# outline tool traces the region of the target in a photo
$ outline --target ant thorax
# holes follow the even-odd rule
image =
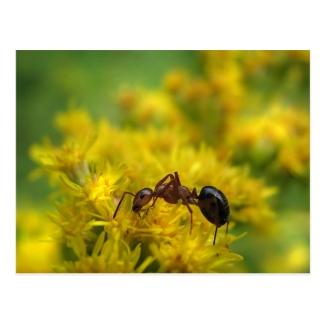
[[[178,197],[182,199],[183,199],[182,205],[183,204],[187,204],[184,201],[184,197],[188,204],[196,204],[195,200],[194,200],[192,195],[188,188],[184,186],[179,186],[178,189]]]
[[[163,184],[156,187],[155,195],[162,198],[168,203],[172,204],[176,204],[177,203],[177,199],[173,196],[173,192],[174,190],[173,185],[169,184]]]

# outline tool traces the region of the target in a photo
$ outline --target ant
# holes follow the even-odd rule
[[[130,192],[124,192],[120,201],[114,213],[113,218],[114,219],[122,202],[126,193],[134,196],[132,210],[139,213],[143,206],[147,205],[153,198],[153,202],[150,207],[154,206],[158,198],[162,198],[168,203],[172,204],[176,204],[180,198],[182,200],[182,204],[186,205],[188,209],[191,214],[191,229],[192,227],[192,210],[188,204],[197,204],[193,198],[196,194],[195,188],[192,193],[191,193],[187,187],[181,185],[177,172],[175,172],[175,177],[171,174],[167,175],[157,183],[154,190],[149,188],[145,188],[134,194]],[[163,183],[169,178],[172,179],[167,183]]]
[[[204,216],[208,221],[216,226],[213,245],[215,245],[215,242],[218,228],[227,223],[226,235],[228,231],[229,217],[230,211],[227,199],[221,191],[212,186],[206,186],[202,188],[198,196],[195,188],[190,192],[188,188],[181,185],[178,174],[178,172],[174,172],[175,176],[171,174],[166,175],[165,177],[158,182],[153,190],[149,188],[144,188],[135,194],[128,192],[124,192],[120,201],[114,213],[113,218],[114,220],[126,193],[134,196],[132,208],[133,212],[139,213],[143,207],[153,199],[153,202],[150,207],[154,206],[157,199],[162,197],[167,203],[176,204],[180,198],[183,205],[186,205],[191,215],[191,223],[190,234],[192,229],[192,210],[189,204],[194,204],[198,206]],[[168,183],[163,183],[169,178],[171,179]],[[198,199],[197,203],[194,199]]]

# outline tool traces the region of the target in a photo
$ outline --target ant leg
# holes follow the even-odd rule
[[[165,180],[169,177],[170,177],[171,181],[174,180],[174,176],[171,174],[169,174],[167,175],[156,184],[155,189],[159,186],[164,183]]]
[[[141,219],[145,216],[146,216],[149,210],[149,208],[147,208],[144,210],[141,209],[141,210],[137,212],[139,220],[140,219]],[[141,216],[140,212],[142,211],[143,212],[142,216]]]
[[[227,236],[228,232],[229,219],[227,220],[226,231],[225,235]],[[226,242],[226,247],[229,248],[227,244]]]
[[[215,232],[213,245],[215,245],[215,243],[217,232],[218,226],[216,226],[216,228]],[[229,220],[227,221],[226,230],[226,236],[228,232],[228,230]],[[226,243],[226,247],[229,248],[227,244]]]
[[[215,245],[215,243],[217,232],[218,226],[216,226],[216,228],[215,232],[213,245]],[[228,219],[226,227],[226,231],[225,235],[227,235],[228,231],[229,220]],[[226,247],[229,248],[227,244],[226,243]]]
[[[183,202],[187,207],[191,215],[191,222],[190,233],[191,235],[193,221],[192,214],[193,212],[188,203],[186,199],[186,198],[182,192],[180,192],[181,198]]]
[[[173,178],[169,183],[165,184],[165,185],[164,189],[159,192],[156,192],[155,195],[155,199],[154,197],[153,202],[151,206],[149,207],[153,207],[155,205],[156,201],[159,197],[163,197],[162,196],[169,187],[169,186],[173,184],[175,180]],[[156,187],[159,186],[158,184]]]
[[[145,215],[145,217],[148,213],[150,207],[148,207],[143,215]]]
[[[153,207],[157,199],[158,198],[162,196],[162,195],[169,187],[174,181],[174,176],[172,174],[168,174],[157,183],[154,190],[155,194],[155,197],[151,206],[149,207]],[[164,184],[163,183],[169,176],[171,180],[168,184],[167,182],[166,186],[162,189],[164,190],[157,191],[157,189],[160,185]]]
[[[213,245],[215,245],[216,238],[218,226],[216,224],[216,230],[215,231],[214,238]]]
[[[176,204],[179,198],[178,189],[180,185],[181,187],[177,172],[175,172],[175,178],[173,180],[173,190],[171,194],[172,198],[175,203]]]
[[[124,198],[125,194],[129,194],[133,196],[136,196],[132,193],[130,192],[124,192],[120,201],[113,215],[113,219],[115,218],[121,204]]]
[[[175,185],[173,191],[173,197],[176,202],[180,195],[183,202],[187,207],[191,215],[191,221],[190,234],[191,234],[193,222],[192,212],[193,214],[193,212],[189,205],[185,196],[183,192],[178,189],[182,186],[178,175],[178,171],[174,172],[175,176]],[[196,189],[195,192],[196,194]],[[196,195],[197,197],[197,194]]]
[[[177,181],[179,187],[180,186],[181,186],[180,180],[178,174],[178,172],[174,172],[176,181]]]

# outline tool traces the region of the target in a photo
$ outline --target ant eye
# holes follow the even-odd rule
[[[140,199],[144,198],[145,194],[146,195],[145,191],[142,191],[140,195]]]

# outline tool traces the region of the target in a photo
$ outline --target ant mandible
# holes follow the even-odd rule
[[[114,220],[126,193],[134,196],[132,208],[133,212],[139,213],[143,207],[153,199],[153,202],[150,207],[154,206],[157,199],[162,197],[167,203],[176,204],[180,198],[183,205],[186,205],[191,215],[191,223],[190,234],[192,229],[192,214],[193,212],[189,205],[194,204],[198,206],[206,219],[216,226],[213,245],[215,245],[215,242],[218,228],[227,223],[226,235],[228,231],[229,217],[230,211],[227,199],[221,191],[212,186],[206,186],[202,188],[198,196],[195,188],[190,192],[188,188],[181,185],[178,174],[178,172],[174,172],[175,176],[171,174],[166,175],[165,177],[158,182],[153,190],[149,188],[144,188],[135,194],[128,192],[124,192],[120,201],[114,213],[113,218]],[[169,183],[164,183],[169,177],[170,179]],[[197,203],[194,199],[198,199]]]

